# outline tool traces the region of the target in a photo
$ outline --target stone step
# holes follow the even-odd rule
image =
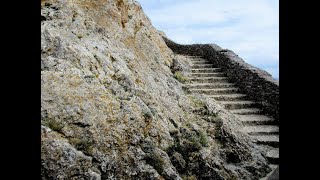
[[[252,136],[254,140],[255,143],[260,144],[267,145],[278,148],[279,146],[279,135],[258,135],[256,136]]]
[[[230,82],[228,80],[228,78],[224,77],[192,77],[188,79],[191,80],[189,81],[200,83],[208,83],[221,82],[226,83]]]
[[[203,58],[188,58],[192,61],[190,62],[201,61],[205,61],[212,62],[208,60]]]
[[[225,77],[226,76],[225,73],[222,73],[219,72],[215,73],[190,73],[189,76],[192,77]]]
[[[184,87],[191,89],[203,89],[218,88],[222,88],[235,87],[235,84],[233,83],[195,83],[191,84],[185,84]]]
[[[192,65],[206,64],[213,64],[209,61],[205,60],[198,60],[196,61],[191,61]]]
[[[208,68],[217,68],[212,64],[196,64],[198,65],[193,65],[191,66],[193,70],[194,69]]]
[[[245,126],[242,130],[250,135],[261,135],[278,134],[279,132],[279,127],[275,125],[258,125],[254,126]]]
[[[191,69],[191,72],[194,73],[208,73],[221,72],[222,71],[221,68],[200,68],[202,69],[199,68],[197,69]]]
[[[186,57],[194,59],[195,58],[202,58],[204,56],[197,56],[187,55],[183,55]]]
[[[244,109],[240,109],[230,110],[231,113],[239,115],[245,115],[260,114],[262,111],[260,109],[254,108],[248,108]]]
[[[238,116],[245,126],[246,125],[269,125],[276,124],[276,123],[273,118],[263,115],[238,115]]]
[[[266,154],[266,156],[268,160],[271,164],[279,164],[279,148],[275,148],[268,150]]]
[[[234,109],[242,109],[255,107],[258,105],[254,102],[250,101],[220,101],[220,103],[224,105],[225,108],[229,110]]]
[[[209,95],[227,94],[230,94],[238,92],[238,88],[217,88],[213,89],[190,89],[191,92],[196,93],[204,94]]]
[[[210,98],[213,98],[218,101],[233,101],[246,100],[247,96],[243,94],[220,94],[218,95],[209,95]]]

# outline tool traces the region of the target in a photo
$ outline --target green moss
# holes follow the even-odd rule
[[[89,140],[85,138],[81,139],[77,138],[71,138],[69,141],[71,144],[75,146],[75,148],[81,151],[83,151],[88,154],[91,154],[92,153],[93,143]]]
[[[176,71],[174,74],[174,78],[176,78],[179,82],[183,83],[187,81],[188,81],[187,77],[183,76],[180,71]]]
[[[62,128],[64,127],[63,124],[62,124],[59,122],[55,120],[49,120],[48,123],[47,122],[49,128],[55,131],[60,132],[61,132]]]

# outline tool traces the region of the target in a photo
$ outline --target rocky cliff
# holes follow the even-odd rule
[[[158,31],[154,28],[138,2],[131,0],[41,0],[41,175],[42,179],[258,179],[264,176],[270,171],[267,160],[253,144],[249,136],[238,131],[242,125],[238,118],[223,108],[214,100],[202,95],[189,95],[185,92],[173,71],[185,66],[185,59],[170,50]]]

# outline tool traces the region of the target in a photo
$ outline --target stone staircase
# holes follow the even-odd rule
[[[211,98],[213,98],[218,101],[228,110],[240,118],[244,125],[243,131],[251,136],[259,149],[263,152],[267,159],[270,163],[272,168],[276,168],[279,163],[279,127],[274,119],[263,114],[262,110],[259,108],[259,104],[250,100],[245,94],[240,93],[236,85],[230,82],[225,73],[221,69],[216,67],[208,61],[200,57],[192,56],[188,56],[191,62],[191,72],[189,75],[189,83],[184,85],[188,89],[193,93],[197,93],[204,94]]]

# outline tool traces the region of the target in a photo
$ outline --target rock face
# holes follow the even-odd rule
[[[179,55],[175,55],[168,47],[158,31],[154,28],[138,3],[132,0],[72,0],[41,0],[41,155],[41,179],[186,179],[257,179],[266,175],[271,170],[266,159],[254,145],[250,137],[238,130],[242,125],[239,119],[223,108],[217,102],[202,95],[189,95],[185,92],[181,83],[187,65]]]

